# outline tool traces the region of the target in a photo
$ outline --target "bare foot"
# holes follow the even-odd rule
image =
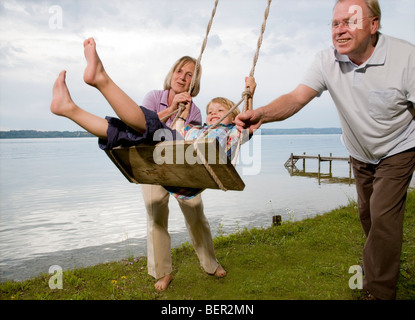
[[[173,278],[171,274],[169,274],[165,276],[157,281],[155,285],[155,289],[158,291],[165,291],[169,285]]]
[[[62,71],[59,75],[53,87],[53,96],[50,108],[52,113],[56,114],[56,115],[68,117],[71,112],[77,108],[71,97],[65,81],[66,77],[66,71]]]
[[[84,81],[88,84],[97,88],[104,83],[108,78],[102,63],[97,53],[95,40],[92,37],[84,41],[84,54],[87,61],[87,66],[84,72]]]
[[[227,273],[224,268],[220,265],[219,265],[214,275],[218,278],[222,278],[226,276],[227,274]]]

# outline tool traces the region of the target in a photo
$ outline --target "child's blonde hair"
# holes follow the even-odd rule
[[[230,100],[226,98],[222,97],[215,97],[217,98],[213,98],[208,104],[206,108],[206,112],[208,112],[208,110],[209,106],[213,103],[217,103],[222,105],[224,107],[229,110],[235,106],[235,104]],[[237,118],[236,117],[240,112],[238,108],[235,108],[232,113],[233,119]]]

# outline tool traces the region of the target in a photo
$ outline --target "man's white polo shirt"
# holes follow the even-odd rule
[[[374,53],[364,64],[358,66],[351,62],[347,56],[338,54],[334,48],[329,48],[318,53],[313,63],[303,79],[302,83],[321,93],[328,90],[337,108],[342,126],[344,143],[352,157],[364,162],[376,164],[382,159],[415,147],[415,46],[405,41],[380,34]]]

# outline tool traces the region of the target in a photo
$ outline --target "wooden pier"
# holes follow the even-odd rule
[[[295,174],[294,173],[295,164],[300,160],[303,160],[303,172],[305,172],[305,167],[306,159],[313,159],[318,161],[318,178],[320,183],[321,171],[321,162],[329,162],[329,174],[331,177],[332,171],[332,161],[347,161],[349,165],[349,183],[351,183],[352,177],[352,170],[351,157],[333,157],[331,152],[329,157],[319,155],[315,156],[307,155],[304,152],[303,155],[295,155],[291,152],[290,158],[285,162],[284,166],[291,171],[291,175]]]

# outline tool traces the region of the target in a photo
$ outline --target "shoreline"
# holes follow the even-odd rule
[[[299,300],[355,300],[362,294],[349,288],[349,267],[361,264],[361,256],[365,239],[358,219],[356,204],[351,202],[348,206],[342,207],[312,218],[296,221],[283,222],[281,226],[270,227],[265,229],[248,229],[228,235],[221,235],[214,238],[215,247],[218,259],[228,272],[227,278],[219,279],[206,275],[200,267],[192,246],[186,243],[172,250],[174,281],[166,292],[154,292],[154,280],[147,274],[146,257],[131,258],[63,272],[63,290],[51,290],[48,285],[52,275],[46,274],[21,282],[7,282],[0,285],[1,299],[8,300],[33,299],[56,299],[117,300],[121,299],[148,300],[211,300],[243,299],[262,300]],[[415,190],[409,190],[408,195],[407,209],[404,225],[404,238],[401,262],[401,270],[398,286],[398,300],[415,300],[415,231],[412,227],[415,223]]]
[[[91,137],[95,138],[95,136],[85,131],[50,131],[28,130],[11,130],[7,131],[0,131],[0,139],[22,139],[29,138],[27,139],[42,138],[87,138]],[[286,129],[268,128],[259,129],[260,135],[309,135],[332,134],[341,134],[342,132],[341,128],[300,128]]]

